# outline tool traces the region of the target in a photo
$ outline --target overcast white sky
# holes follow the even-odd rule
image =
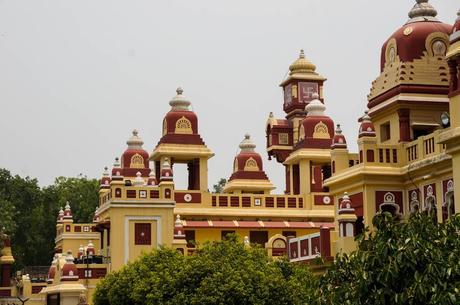
[[[327,0],[251,0],[218,1],[214,0],[125,1],[107,0],[0,0],[0,165],[19,175],[37,177],[42,185],[51,184],[57,176],[75,176],[82,173],[90,177],[100,177],[103,167],[112,165],[114,157],[121,155],[133,128],[139,129],[147,150],[151,152],[161,136],[163,115],[170,109],[168,104],[178,85],[182,86],[199,118],[200,133],[207,144],[217,155],[210,160],[209,179],[210,188],[220,177],[227,177],[231,174],[233,158],[245,133],[249,132],[258,146],[257,150],[264,156],[266,171],[281,193],[284,188],[284,173],[282,165],[266,159],[264,125],[270,111],[282,118],[282,91],[278,86],[302,47],[306,56],[317,65],[317,71],[328,78],[325,89],[327,112],[337,123],[341,123],[350,146],[355,150],[358,125],[356,119],[364,111],[371,82],[378,74],[381,44],[400,26],[406,22],[408,13],[415,0],[351,0],[347,1]],[[453,23],[460,5],[456,0],[432,0],[441,21]],[[175,176],[181,176],[182,169],[178,169]]]

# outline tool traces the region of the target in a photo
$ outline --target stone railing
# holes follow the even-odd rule
[[[440,131],[439,129],[431,134],[424,136],[419,137],[418,139],[409,143],[403,144],[406,152],[407,163],[411,163],[425,159],[436,155],[445,152],[445,144],[438,144]]]

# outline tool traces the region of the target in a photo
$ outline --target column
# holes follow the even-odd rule
[[[408,109],[398,109],[400,136],[399,142],[409,142],[411,141],[410,128],[410,110]]]

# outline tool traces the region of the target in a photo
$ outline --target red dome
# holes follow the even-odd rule
[[[381,72],[384,69],[386,61],[396,57],[397,54],[402,62],[410,62],[417,58],[421,58],[427,50],[427,45],[436,48],[434,44],[440,37],[429,37],[434,33],[449,35],[453,26],[441,22],[435,18],[437,14],[436,10],[429,4],[427,0],[417,0],[417,2],[409,13],[410,20],[395,32],[384,44],[381,51]],[[394,41],[396,50],[392,51],[386,47]],[[447,41],[443,40],[444,45],[440,51],[445,53],[447,49]]]
[[[66,263],[63,265],[61,273],[61,281],[78,281],[79,277],[78,275],[78,271],[77,267],[74,263],[74,258],[72,255],[71,251],[68,251],[65,260],[66,258]]]
[[[305,108],[307,115],[303,120],[299,128],[299,141],[294,149],[307,148],[330,148],[331,146],[334,135],[334,123],[332,119],[324,114],[325,108],[324,104],[318,99],[318,94],[314,94],[314,98]]]
[[[133,129],[133,134],[131,138],[126,142],[128,147],[123,154],[121,158],[121,175],[125,177],[136,177],[137,172],[141,173],[142,177],[148,177],[150,172],[149,165],[149,155],[147,151],[142,148],[143,143],[142,139],[138,135],[138,131]]]
[[[234,162],[234,167],[233,172],[229,179],[229,181],[236,179],[248,179],[265,180],[269,180],[267,176],[263,170],[263,163],[260,154],[254,151],[256,145],[250,140],[250,136],[246,134],[244,139],[239,146],[241,150],[239,154],[235,157]]]
[[[339,148],[347,148],[347,145],[345,137],[342,133],[342,131],[340,127],[340,124],[337,124],[337,125],[331,147],[332,149]]]
[[[369,115],[368,116],[368,111],[365,111],[365,113],[363,117],[361,119],[361,124],[359,130],[359,134],[358,136],[359,138],[364,137],[375,137],[376,135],[375,128],[373,124]]]
[[[183,144],[188,144],[205,145],[198,132],[198,120],[197,116],[194,112],[189,110],[190,102],[182,95],[183,91],[181,88],[176,89],[177,95],[170,101],[171,109],[166,115],[163,121],[163,135],[159,142],[160,143]]]

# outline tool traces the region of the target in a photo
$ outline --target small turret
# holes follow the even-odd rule
[[[341,148],[347,148],[347,145],[345,137],[342,133],[341,127],[340,124],[337,124],[337,126],[335,130],[335,133],[331,147],[332,149]]]
[[[104,167],[104,169],[101,180],[100,181],[100,188],[102,189],[106,189],[110,188],[110,184],[111,180],[109,170],[108,172],[108,167]]]
[[[355,225],[357,218],[355,211],[356,210],[352,207],[352,203],[347,193],[345,192],[341,200],[338,212],[337,220],[339,224],[339,237],[354,237],[356,232]]]
[[[61,281],[78,281],[79,277],[78,274],[78,270],[75,264],[74,263],[74,258],[70,249],[67,253],[65,260],[66,261],[62,268],[61,275]]]
[[[376,135],[375,128],[368,113],[368,110],[366,110],[364,115],[361,120],[361,124],[359,130],[359,138],[364,137],[375,137]]]
[[[161,176],[160,181],[173,181],[173,172],[171,168],[171,166],[168,160],[166,158],[162,165],[161,172]]]
[[[149,176],[148,180],[147,185],[154,186],[156,186],[158,182],[157,181],[155,171],[156,170],[152,169],[149,175]]]
[[[71,209],[70,204],[71,203],[67,202],[65,208],[63,218],[63,222],[73,222],[73,218]]]

